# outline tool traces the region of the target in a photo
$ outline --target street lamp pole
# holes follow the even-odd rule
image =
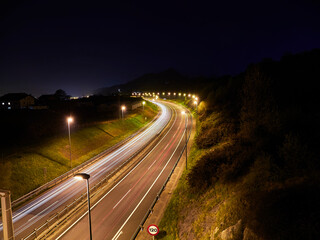
[[[188,121],[187,117],[187,113],[183,111],[182,114],[185,115],[185,138],[186,142],[185,146],[186,154],[186,171],[187,169],[187,142],[188,144],[187,137],[187,119]]]
[[[89,181],[90,175],[85,173],[76,173],[74,177],[81,180],[83,179],[87,180],[87,191],[88,207],[88,212],[89,224],[90,240],[92,240],[92,232],[91,221],[91,217],[90,200],[89,183]]]
[[[127,107],[123,106],[121,108],[122,116],[122,120],[123,118],[123,113],[126,108]]]
[[[144,110],[144,106],[146,102],[144,100],[142,103],[143,107],[143,112]]]
[[[70,129],[70,125],[73,121],[73,118],[72,117],[68,117],[67,121],[68,127],[69,143],[70,159],[70,168],[72,168],[72,162],[71,147],[71,138]]]
[[[196,112],[197,114],[197,108],[198,104],[197,100],[194,101]]]

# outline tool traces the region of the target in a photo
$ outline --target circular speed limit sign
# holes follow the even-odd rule
[[[159,233],[159,229],[157,225],[149,225],[147,229],[147,230],[150,235],[155,236]]]

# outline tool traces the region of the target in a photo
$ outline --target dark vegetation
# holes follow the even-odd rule
[[[100,122],[119,118],[120,110],[120,105],[125,104],[128,108],[125,113],[131,112],[129,106],[137,102],[141,102],[142,98],[132,98],[128,96],[101,96],[92,96],[88,98],[73,100],[67,100],[61,97],[55,98],[50,97],[44,100],[40,97],[40,103],[48,106],[48,109],[42,110],[20,109],[22,110],[6,110],[0,111],[1,116],[0,121],[0,130],[1,134],[0,143],[0,149],[2,153],[6,155],[6,153],[15,147],[24,146],[41,142],[46,138],[56,136],[65,135],[67,130],[66,118],[71,115],[75,118],[75,120],[72,126],[74,130]]]
[[[151,92],[174,91],[199,92],[207,85],[208,79],[203,77],[193,77],[193,78],[185,76],[170,68],[165,71],[158,73],[152,73],[146,74],[131,81],[125,84],[116,85],[111,87],[103,88],[96,90],[96,94],[100,94],[107,95],[113,94],[118,91],[119,88],[122,91],[130,94],[135,91],[142,92]]]
[[[231,185],[240,183],[241,187],[235,189],[237,202],[238,213],[236,221],[241,218],[245,226],[252,230],[260,239],[320,239],[320,146],[320,110],[319,106],[320,98],[320,49],[295,55],[286,55],[279,61],[266,59],[257,64],[250,65],[244,73],[234,77],[229,76],[213,80],[208,88],[201,95],[202,102],[198,108],[200,128],[196,138],[196,143],[199,149],[206,150],[206,154],[202,155],[187,176],[190,191],[197,195],[204,194],[217,184]],[[224,221],[225,227],[229,224]]]

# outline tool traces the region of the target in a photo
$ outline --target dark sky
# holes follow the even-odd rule
[[[163,71],[171,67],[184,74],[208,76],[226,74],[236,74],[244,70],[249,63],[257,62],[268,56],[276,60],[286,53],[295,53],[320,47],[320,6],[318,1],[309,0],[299,1],[241,1],[237,0],[203,1],[97,1],[83,1],[31,0],[27,1],[1,0],[0,8],[0,95],[10,92],[26,92],[38,96],[42,94],[54,93],[60,87],[73,96],[88,94],[95,89],[129,81],[146,73]]]

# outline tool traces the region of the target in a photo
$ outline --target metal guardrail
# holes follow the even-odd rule
[[[39,227],[33,230],[30,234],[25,237],[21,238],[21,240],[42,239],[47,237],[49,232],[52,232],[56,228],[69,217],[81,208],[83,204],[87,202],[86,193],[84,193],[70,204],[60,211],[56,213],[51,217],[43,224]],[[98,192],[99,187],[106,182],[121,168],[135,157],[142,151],[159,136],[156,134],[153,138],[148,141],[140,150],[135,153],[128,159],[110,173],[100,181],[92,187],[90,189],[90,198],[93,198]],[[127,141],[147,128],[147,126],[153,122],[157,119],[159,114],[155,119],[142,129],[125,140]],[[83,168],[89,164],[87,164],[81,168],[77,169],[77,172]],[[159,132],[159,134],[165,129],[167,125]],[[76,172],[76,171],[72,171],[71,177]],[[110,147],[114,150],[115,148]],[[97,160],[99,159],[94,159]]]
[[[153,209],[156,203],[160,197],[161,193],[163,192],[175,169],[183,154],[183,153],[187,147],[191,134],[191,129],[189,132],[189,137],[188,135],[186,143],[184,146],[179,156],[166,180],[158,193],[156,197],[152,203],[150,207],[146,213],[143,219],[139,225],[135,232],[132,236],[130,240],[134,240],[137,236],[139,233],[139,232],[143,230],[143,226],[150,214],[151,213],[153,212]],[[192,114],[191,116],[191,121],[192,119]],[[192,126],[191,124],[191,128],[192,130]],[[188,111],[190,112],[189,109]]]

